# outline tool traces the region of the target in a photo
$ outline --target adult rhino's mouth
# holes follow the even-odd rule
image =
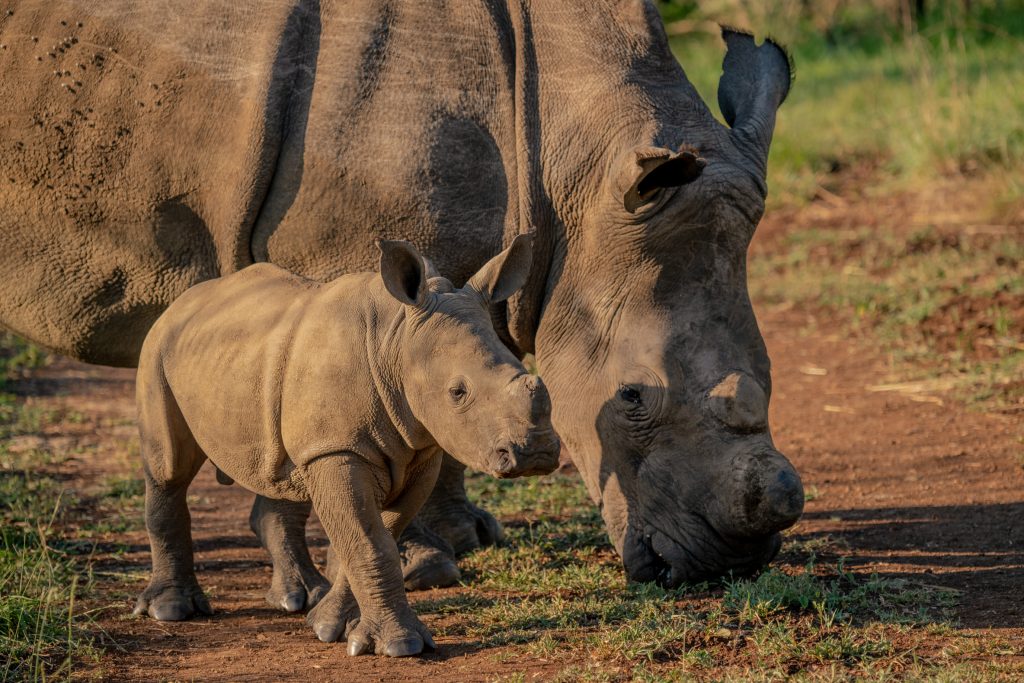
[[[650,525],[639,528],[630,527],[623,550],[623,560],[629,579],[639,582],[654,582],[665,589],[730,576],[737,577],[748,576],[760,570],[774,558],[781,547],[781,533],[776,533],[760,538],[731,538],[720,533],[703,518],[695,516],[688,528],[687,539],[682,541]]]

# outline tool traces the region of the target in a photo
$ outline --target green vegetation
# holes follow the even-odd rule
[[[45,419],[43,414],[4,392],[7,379],[44,363],[45,355],[38,348],[6,335],[0,342],[0,654],[0,680],[40,680],[57,677],[70,677],[74,661],[92,655],[91,637],[82,629],[90,620],[79,604],[79,597],[90,588],[92,580],[88,561],[63,544],[57,530],[73,500],[61,482],[60,467],[63,457],[44,449],[31,448],[13,453],[8,440],[11,436],[39,431]]]
[[[0,390],[3,389],[6,381],[27,371],[45,365],[48,361],[48,357],[44,351],[36,345],[26,341],[11,333],[0,330]]]
[[[45,452],[31,451],[15,455],[0,446],[0,653],[0,680],[33,680],[70,675],[73,661],[91,654],[91,637],[81,629],[90,619],[77,602],[83,592],[88,591],[92,580],[88,565],[71,550],[63,548],[59,533],[55,531],[71,502],[53,470],[60,464]]]
[[[963,397],[991,407],[1008,409],[1024,404],[1024,242],[1019,231],[1003,231],[996,227],[967,233],[960,225],[945,229],[931,226],[908,233],[880,231],[867,227],[844,229],[812,229],[790,232],[778,243],[759,248],[750,260],[752,297],[767,305],[794,305],[831,312],[852,328],[881,339],[901,370],[900,380],[935,380],[934,390],[957,389]]]
[[[819,195],[822,188],[833,192],[844,174],[859,173],[864,184],[884,193],[940,177],[984,174],[991,175],[994,210],[1009,204],[1019,208],[1024,197],[1024,98],[1018,67],[1024,60],[1024,2],[974,2],[969,13],[960,2],[933,2],[926,21],[910,32],[899,16],[899,3],[869,2],[806,3],[787,0],[767,4],[725,0],[716,3],[662,2],[671,34],[674,20],[680,34],[672,40],[675,52],[696,87],[717,113],[716,92],[723,47],[714,32],[715,21],[746,26],[762,35],[774,35],[792,52],[797,68],[797,81],[780,113],[770,157],[770,203],[775,206],[801,204]]]
[[[499,482],[479,476],[469,478],[473,499],[494,509],[506,525],[508,545],[476,551],[462,562],[470,591],[415,603],[418,612],[439,617],[438,634],[473,640],[485,648],[496,648],[496,658],[558,664],[557,680],[655,681],[688,680],[715,672],[713,677],[740,680],[781,679],[797,674],[823,679],[881,678],[916,669],[924,676],[935,675],[945,656],[924,657],[915,648],[937,632],[950,639],[947,619],[957,596],[949,591],[899,579],[855,575],[839,565],[818,564],[812,555],[803,565],[785,561],[758,577],[673,590],[627,583],[597,515],[578,479],[558,476],[537,480]],[[792,543],[782,555],[794,557]]]

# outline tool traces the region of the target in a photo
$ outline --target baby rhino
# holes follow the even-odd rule
[[[337,559],[331,590],[310,613],[309,620],[321,640],[347,639],[349,654],[415,655],[434,643],[406,599],[396,537],[417,512],[435,484],[443,450],[473,468],[501,477],[548,473],[557,466],[559,442],[551,426],[547,390],[497,338],[487,306],[506,299],[525,283],[531,258],[531,238],[520,236],[459,289],[434,273],[410,243],[380,240],[380,273],[351,274],[321,285],[268,264],[254,265],[232,275],[194,286],[171,305],[146,337],[138,369],[137,400],[146,479],[146,516],[153,554],[153,575],[135,610],[161,620],[179,620],[211,610],[195,577],[186,490],[206,457],[225,475],[262,496],[313,503]]]

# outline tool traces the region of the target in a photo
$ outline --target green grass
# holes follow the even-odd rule
[[[10,436],[41,431],[48,417],[45,412],[29,406],[10,394],[0,393],[0,680],[40,680],[71,677],[75,662],[95,655],[87,628],[92,620],[80,605],[79,598],[91,589],[92,579],[88,559],[63,541],[59,529],[70,507],[76,502],[61,481],[59,470],[64,455],[44,450],[10,451],[6,441]],[[0,341],[0,392],[7,381],[47,362],[46,356],[36,347],[6,334]]]
[[[670,590],[627,582],[597,514],[578,479],[558,476],[524,481],[495,481],[475,474],[468,479],[472,498],[496,511],[506,525],[507,544],[479,550],[463,560],[464,580],[471,591],[415,603],[419,613],[438,617],[437,632],[493,648],[497,659],[556,662],[561,668],[556,680],[690,680],[713,674],[712,679],[767,680],[799,675],[837,680],[884,677],[887,671],[904,671],[934,663],[915,646],[937,632],[950,639],[949,611],[958,598],[955,593],[906,580],[850,573],[842,564],[815,562],[813,552],[834,546],[826,537],[820,543],[804,542],[812,558],[804,565],[780,564],[756,578]],[[792,556],[795,545],[788,541],[785,556]]]
[[[32,451],[15,455],[0,446],[0,654],[0,680],[35,680],[70,677],[74,661],[93,655],[90,635],[82,629],[91,621],[76,601],[90,589],[92,580],[88,562],[61,547],[63,543],[56,529],[72,500],[56,477],[47,474],[47,468],[57,464],[49,454]]]
[[[45,351],[36,345],[26,341],[11,333],[0,331],[0,388],[10,378],[21,375],[30,370],[44,365],[49,362],[49,358]]]
[[[833,190],[836,173],[859,167],[877,190],[886,192],[936,178],[960,174],[989,173],[997,184],[992,205],[1009,203],[1019,206],[1024,196],[1024,176],[1018,172],[1024,164],[1024,88],[1020,87],[1019,66],[1024,60],[1024,40],[1019,29],[1024,22],[1024,5],[1013,3],[984,7],[968,17],[953,11],[938,11],[921,31],[907,34],[885,21],[881,14],[845,17],[828,35],[806,21],[794,20],[794,2],[764,3],[764,13],[750,13],[751,3],[721,2],[708,12],[693,11],[691,19],[746,23],[760,35],[776,35],[792,52],[797,68],[797,80],[779,114],[769,162],[770,206],[801,204],[816,196],[819,187]],[[673,49],[699,92],[717,114],[717,87],[723,50],[721,41],[701,30],[673,39]]]
[[[810,229],[788,233],[781,243],[758,248],[750,260],[751,298],[765,305],[794,305],[825,311],[853,332],[881,341],[901,373],[899,380],[944,377],[961,398],[984,406],[1010,409],[1024,405],[1024,319],[1022,315],[1024,296],[1024,244],[1020,231],[967,233],[958,229],[928,227],[910,232],[865,227],[846,229]]]

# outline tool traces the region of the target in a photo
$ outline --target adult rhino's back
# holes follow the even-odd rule
[[[0,322],[45,345],[86,361],[133,365],[147,329],[168,303],[193,283],[264,259],[319,280],[373,267],[373,236],[416,240],[447,276],[459,283],[502,247],[503,238],[519,232],[523,168],[518,168],[514,100],[516,62],[509,17],[501,2],[393,3],[379,0],[158,3],[28,0],[0,20],[0,69],[11,76],[0,83],[0,143],[4,148],[0,216],[0,262],[9,287],[0,298]]]
[[[0,146],[0,271],[3,275],[0,322],[36,341],[82,359],[112,364],[133,364],[146,331],[166,305],[191,284],[252,262],[248,237],[272,175],[286,112],[310,27],[304,12],[285,3],[188,2],[176,3],[25,0],[0,13]]]

